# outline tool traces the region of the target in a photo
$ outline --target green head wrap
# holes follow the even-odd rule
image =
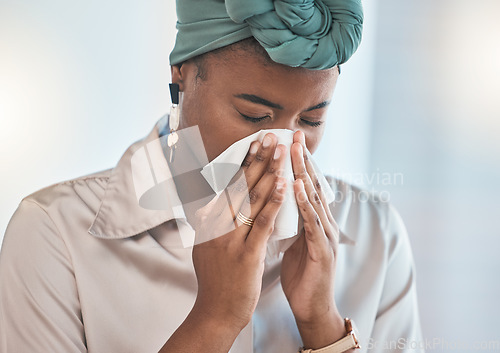
[[[176,26],[178,30],[175,46],[170,55],[170,65],[179,64],[191,58],[234,43],[253,36],[266,50],[273,61],[293,67],[301,67],[318,70],[330,68],[347,61],[357,49],[361,40],[363,17],[361,0],[213,0],[176,0],[178,22]]]

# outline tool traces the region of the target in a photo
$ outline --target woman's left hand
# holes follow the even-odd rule
[[[295,177],[294,190],[298,206],[304,222],[304,227],[295,243],[285,252],[282,262],[281,281],[283,289],[296,320],[305,348],[320,348],[332,343],[345,335],[344,322],[337,309],[334,298],[334,282],[336,270],[336,258],[338,246],[339,230],[326,202],[325,196],[311,162],[307,157],[305,151],[305,138],[303,132],[297,131],[294,136],[294,142],[291,148],[292,165]]]

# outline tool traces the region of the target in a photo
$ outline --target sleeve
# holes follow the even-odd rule
[[[11,219],[6,231],[0,255],[0,353],[25,352],[45,352],[62,353],[87,352],[79,299],[71,259],[64,242],[49,215],[34,201],[25,199],[21,203]]]
[[[408,235],[400,216],[393,207],[389,206],[386,226],[387,236],[387,268],[381,296],[376,318],[372,333],[367,343],[367,352],[424,352],[424,343],[421,330],[418,310],[415,268]]]

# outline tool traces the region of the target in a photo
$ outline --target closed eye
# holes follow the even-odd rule
[[[253,123],[257,123],[261,122],[266,119],[271,117],[268,115],[263,116],[259,117],[252,117],[239,112],[239,113],[244,119]],[[301,122],[309,126],[314,127],[318,127],[324,122],[320,121],[311,121],[306,119],[300,118]]]
[[[320,121],[310,121],[305,119],[301,119],[301,120],[303,123],[312,127],[318,127],[324,122]]]
[[[257,123],[262,121],[268,118],[270,118],[270,116],[268,115],[260,117],[253,117],[245,115],[246,114],[239,113],[244,119],[253,123]]]

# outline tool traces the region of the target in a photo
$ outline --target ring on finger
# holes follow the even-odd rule
[[[250,227],[252,227],[254,223],[254,219],[247,217],[240,212],[239,212],[237,216],[237,218],[241,223],[246,225]]]

